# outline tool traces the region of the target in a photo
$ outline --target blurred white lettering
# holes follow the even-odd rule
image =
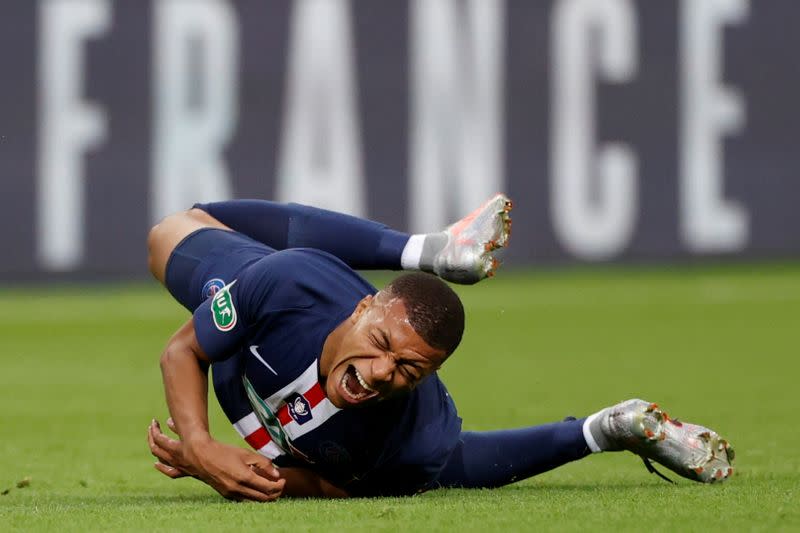
[[[556,5],[552,19],[551,120],[551,211],[556,234],[568,251],[578,257],[591,260],[612,258],[629,244],[638,210],[637,185],[637,164],[635,156],[627,145],[617,142],[595,147],[595,106],[594,75],[607,82],[622,83],[632,80],[637,64],[637,23],[629,0],[563,0]]]
[[[84,165],[83,159],[85,152],[101,144],[106,136],[106,117],[102,110],[82,99],[84,76],[84,42],[104,34],[110,26],[110,6],[108,0],[90,0],[79,2],[68,0],[52,0],[39,5],[40,28],[39,59],[39,159],[37,197],[37,253],[42,267],[49,270],[71,270],[83,261],[85,248]]]
[[[500,2],[477,0],[458,2],[454,0],[414,0],[411,5],[411,49],[410,214],[410,227],[413,232],[427,232],[442,229],[447,223],[479,206],[488,196],[503,189],[503,110],[504,4]]]
[[[747,17],[748,0],[684,0],[681,4],[681,105],[680,218],[683,239],[694,252],[721,252],[742,250],[747,244],[749,229],[748,212],[736,202],[723,199],[723,150],[721,138],[739,131],[744,126],[745,116],[743,100],[739,92],[720,84],[723,54],[723,28],[725,24],[740,23]]]
[[[355,215],[365,215],[361,141],[357,109],[357,90],[355,82],[354,53],[351,32],[349,1],[335,2],[327,0],[298,0],[293,6],[290,47],[288,56],[289,70],[286,91],[285,111],[277,177],[277,200],[301,202]]]
[[[192,0],[162,0],[155,3],[155,35],[153,51],[154,77],[153,93],[155,98],[151,213],[155,221],[175,211],[189,208],[194,202],[225,199],[232,197],[232,189],[222,152],[231,138],[237,118],[237,81],[239,28],[233,8],[226,2],[215,0],[199,2]]]

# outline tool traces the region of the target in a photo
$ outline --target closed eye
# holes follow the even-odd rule
[[[377,336],[373,334],[372,336],[371,334],[371,340],[374,345],[378,348],[382,350],[386,351],[386,347],[383,341]]]
[[[407,362],[400,365],[401,371],[406,378],[411,381],[417,381],[421,378],[418,369],[420,368],[414,363]],[[414,371],[410,370],[414,368]]]
[[[372,334],[371,339],[374,345],[384,351],[390,351],[390,346],[388,337],[385,332],[379,330],[378,334]]]

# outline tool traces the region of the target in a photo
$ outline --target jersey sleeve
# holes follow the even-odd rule
[[[281,252],[266,256],[243,270],[239,276],[206,300],[194,311],[193,320],[196,336],[201,347],[212,362],[222,361],[233,355],[245,342],[249,329],[256,325],[270,313],[286,307],[301,307],[306,304],[301,295],[293,294],[292,290],[294,286],[292,275],[299,267],[300,258],[293,254]]]

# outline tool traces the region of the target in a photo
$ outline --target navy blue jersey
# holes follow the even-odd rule
[[[292,249],[268,254],[245,265],[232,280],[219,280],[210,269],[197,280],[211,296],[195,310],[193,319],[198,341],[212,362],[213,388],[225,413],[239,433],[254,448],[280,465],[304,465],[354,494],[406,494],[429,488],[457,443],[461,425],[452,400],[436,374],[429,376],[410,394],[365,407],[339,410],[326,398],[319,374],[319,360],[326,337],[349,315],[364,296],[376,293],[375,288],[341,261],[327,253],[310,249]]]

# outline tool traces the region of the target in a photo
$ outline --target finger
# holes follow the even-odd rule
[[[154,417],[151,421],[150,427],[154,434],[162,433],[160,422],[156,419]]]
[[[153,430],[156,423],[156,419],[152,419],[147,429],[148,439],[148,443],[152,445],[151,446],[152,448],[153,436]]]
[[[156,435],[162,434],[159,423],[154,419],[153,419],[148,427],[148,433],[151,439],[155,439]]]
[[[244,478],[240,485],[242,485],[255,490],[265,495],[277,497],[282,493],[286,480],[282,479],[275,481],[270,480],[256,474],[251,474],[253,475]]]
[[[268,492],[253,488],[246,485],[240,485],[235,492],[243,499],[262,502],[273,501],[279,498],[283,491],[285,480],[281,480],[280,482],[273,483],[274,487]]]
[[[154,467],[160,472],[170,478],[175,479],[187,476],[188,474],[174,467],[165,464],[161,462],[155,462]]]
[[[147,436],[148,444],[152,454],[158,458],[158,453],[159,449],[161,453],[165,453],[156,443],[154,439],[154,427],[152,423],[148,428]]]
[[[170,451],[165,449],[156,442],[156,430],[152,425],[148,432],[148,441],[150,448],[151,454],[170,467],[174,464],[174,456]]]
[[[153,439],[156,444],[167,451],[173,453],[180,451],[182,443],[167,436],[159,431],[153,430]]]
[[[150,423],[152,424],[148,428],[148,443],[151,449],[159,447],[156,442],[156,437],[159,433],[159,431],[156,427],[154,423]]]
[[[157,444],[150,448],[152,455],[158,459],[162,463],[168,466],[172,467],[174,463],[174,459],[172,455],[168,452],[161,448]]]
[[[172,417],[167,418],[167,424],[170,429],[171,430],[179,437],[181,437],[180,433]]]
[[[248,465],[253,472],[259,476],[274,481],[280,480],[280,473],[270,460],[260,457],[256,457],[252,461],[248,461]]]
[[[155,419],[154,418],[149,426],[149,429],[154,435],[163,433],[161,429],[160,423]]]

